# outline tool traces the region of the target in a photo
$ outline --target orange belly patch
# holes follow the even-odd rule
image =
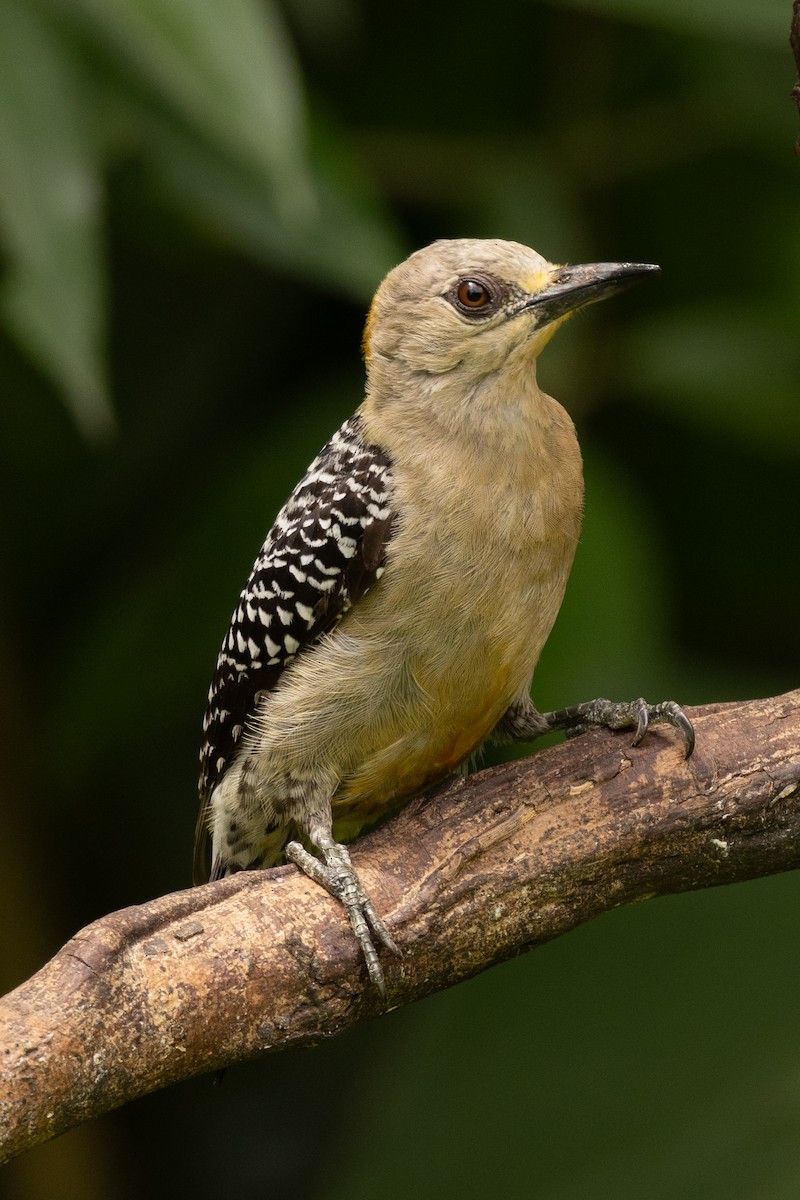
[[[448,776],[486,740],[510,703],[506,692],[489,688],[479,708],[470,711],[469,720],[457,726],[453,723],[435,729],[430,723],[378,750],[347,779],[343,780],[332,800],[336,822],[371,822]],[[508,671],[498,671],[493,683],[507,680]]]

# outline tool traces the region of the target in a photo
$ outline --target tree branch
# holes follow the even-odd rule
[[[733,882],[784,871],[800,864],[800,695],[800,690],[775,699],[696,708],[697,750],[687,762],[674,732],[655,728],[635,750],[626,734],[593,733],[519,761],[450,783],[412,802],[392,821],[358,842],[353,856],[362,880],[403,951],[402,961],[383,955],[391,1006],[407,1003],[556,937],[601,912],[636,899]],[[112,914],[81,931],[37,975],[0,1001],[0,1162],[78,1123],[159,1087],[260,1053],[329,1037],[382,1009],[341,909],[292,866],[244,874]]]

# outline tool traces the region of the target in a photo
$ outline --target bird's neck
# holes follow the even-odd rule
[[[384,448],[391,457],[408,461],[425,454],[431,444],[441,444],[440,431],[446,432],[446,444],[457,447],[475,464],[484,459],[496,470],[508,466],[521,457],[530,462],[579,452],[573,423],[564,408],[537,386],[535,359],[519,357],[508,361],[504,370],[467,382],[459,371],[436,374],[396,370],[383,373],[376,382],[371,376],[361,412],[366,439]],[[430,435],[434,427],[438,436]]]

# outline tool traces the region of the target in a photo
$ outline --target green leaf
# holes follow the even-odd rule
[[[285,223],[301,225],[315,214],[313,192],[307,166],[304,104],[301,81],[291,46],[277,9],[265,0],[225,0],[225,4],[209,0],[77,0],[61,7],[67,18],[78,18],[89,34],[111,51],[119,70],[131,74],[177,114],[193,134],[249,168],[270,191]]]
[[[274,209],[258,175],[247,164],[220,153],[191,135],[165,112],[140,112],[140,119],[147,120],[147,143],[161,180],[183,210],[218,229],[219,235],[271,264],[292,271],[361,301],[369,298],[383,274],[406,253],[385,210],[349,158],[344,140],[326,123],[316,122],[311,150],[314,187],[318,203],[317,217],[302,227],[286,223]]]
[[[112,422],[102,351],[104,316],[103,252],[101,234],[99,170],[91,137],[91,113],[69,54],[48,19],[27,3],[0,3],[0,45],[3,49],[0,71],[0,219],[10,263],[0,293],[0,309],[9,328],[37,362],[61,387],[75,421],[87,436],[97,437],[109,432]]]

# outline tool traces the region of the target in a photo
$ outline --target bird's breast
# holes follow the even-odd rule
[[[353,829],[449,774],[486,739],[513,700],[526,689],[561,602],[580,528],[582,497],[580,456],[571,423],[564,413],[564,426],[542,444],[514,443],[504,457],[486,453],[424,453],[394,455],[392,508],[397,520],[381,579],[328,636],[292,664],[275,692],[266,697],[258,717],[257,751],[267,789],[270,777],[314,771],[340,780],[332,802],[337,819]]]

